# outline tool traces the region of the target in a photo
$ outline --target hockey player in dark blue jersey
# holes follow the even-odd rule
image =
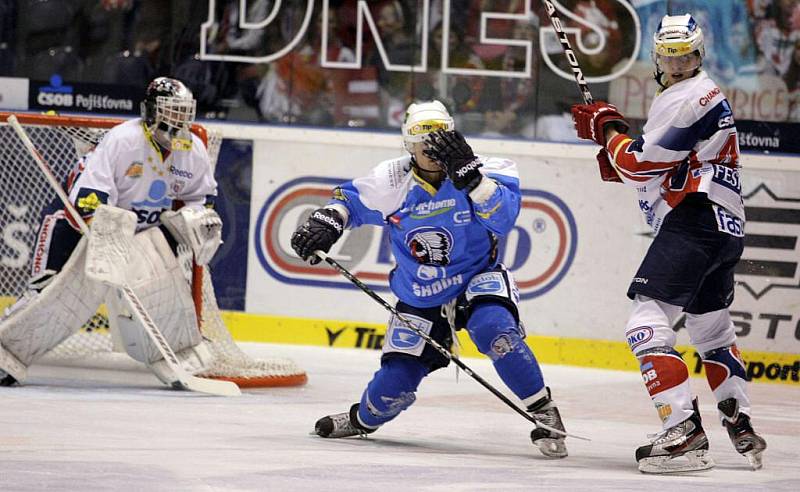
[[[313,264],[321,262],[315,251],[328,252],[346,227],[353,228],[368,224],[389,228],[390,246],[397,265],[390,274],[390,287],[398,299],[396,310],[446,348],[452,346],[455,330],[465,328],[480,352],[490,357],[500,377],[537,420],[561,430],[565,429],[533,353],[524,341],[525,334],[517,308],[519,296],[512,274],[497,260],[496,238],[510,232],[519,213],[521,200],[517,167],[512,160],[475,156],[442,103],[431,101],[410,104],[402,130],[405,147],[409,155],[379,163],[370,174],[345,183],[335,189],[331,201],[324,207],[314,211],[292,236],[292,246],[299,256]],[[348,412],[323,417],[316,423],[315,434],[331,438],[365,435],[376,430],[414,403],[419,382],[429,373],[447,365],[449,361],[393,316],[389,321],[379,368],[359,400]],[[568,456],[563,437],[538,428],[532,431],[531,438],[545,456],[560,457]]]

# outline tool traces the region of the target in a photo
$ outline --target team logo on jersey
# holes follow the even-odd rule
[[[124,176],[131,178],[139,178],[143,176],[143,163],[139,161],[133,161],[130,165],[126,171]]]
[[[515,277],[519,291],[519,299],[524,300],[544,295],[559,284],[571,267],[577,250],[577,226],[570,208],[558,196],[543,190],[522,189],[520,216],[512,230],[498,241],[498,257]],[[348,179],[306,176],[279,184],[268,194],[257,215],[253,230],[254,250],[258,263],[266,274],[282,283],[348,289],[355,289],[352,283],[331,269],[310,266],[296,255],[290,244],[292,233],[316,209],[323,206],[331,199],[333,189]],[[388,228],[361,227],[346,230],[328,254],[353,273],[370,288],[379,292],[388,291],[389,272],[396,265],[391,253]],[[416,228],[404,235],[405,243],[420,262],[419,275],[421,279],[439,281],[444,279],[442,267],[451,260],[452,236],[443,229]],[[454,217],[455,226],[462,226],[471,220],[462,214]],[[472,279],[446,279],[465,284]],[[432,284],[423,287],[434,289]]]
[[[451,233],[444,228],[428,226],[425,226],[414,229],[405,235],[405,242],[409,249],[413,258],[419,263],[427,265],[447,266],[450,262],[450,255],[453,245],[453,238]]]

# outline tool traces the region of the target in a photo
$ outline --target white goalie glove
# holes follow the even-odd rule
[[[218,214],[212,209],[205,209],[198,210],[187,207],[183,207],[177,211],[165,211],[161,216],[162,223],[179,243],[189,246],[194,253],[195,261],[198,265],[206,265],[213,257],[221,243],[222,222]]]

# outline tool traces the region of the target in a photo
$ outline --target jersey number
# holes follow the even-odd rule
[[[715,159],[709,161],[714,164],[734,164],[738,162],[738,150],[736,134],[731,133],[728,137]]]

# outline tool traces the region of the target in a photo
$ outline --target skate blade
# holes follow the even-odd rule
[[[748,461],[753,471],[758,470],[763,467],[762,456],[762,451],[751,450],[745,453],[744,454]]]
[[[713,460],[706,450],[696,450],[687,452],[682,455],[673,457],[667,456],[660,456],[645,458],[639,461],[638,467],[640,472],[654,474],[675,473],[708,470],[716,466]]]
[[[541,453],[545,456],[553,458],[563,458],[569,456],[565,445],[563,439],[557,439],[541,438],[534,443],[539,449]]]

